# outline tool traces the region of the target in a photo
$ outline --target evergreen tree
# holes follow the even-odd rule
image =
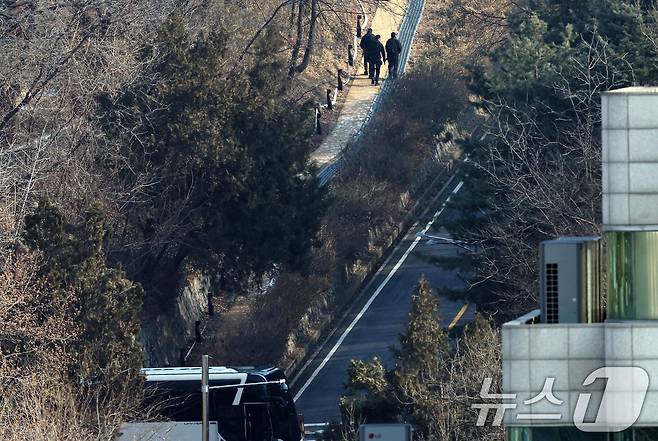
[[[341,397],[340,404],[341,410],[345,417],[343,422],[349,425],[349,418],[358,421],[365,421],[371,423],[384,423],[403,422],[405,415],[404,408],[400,402],[395,399],[395,383],[392,379],[393,372],[387,371],[380,359],[376,358],[369,362],[358,360],[352,360],[348,371],[347,396]]]
[[[441,326],[441,320],[439,314],[438,298],[432,290],[428,281],[422,278],[412,297],[412,305],[407,326],[406,333],[400,336],[400,348],[396,352],[396,364],[400,377],[409,376],[414,377],[422,382],[427,383],[434,381],[441,376],[443,368],[442,358],[448,351],[448,338]]]
[[[68,306],[67,315],[79,329],[78,336],[69,349],[69,375],[77,385],[81,382],[100,381],[110,385],[115,379],[124,383],[128,380],[136,380],[142,364],[142,353],[136,337],[139,330],[139,315],[142,299],[142,290],[140,286],[127,279],[123,271],[107,265],[104,245],[105,229],[102,216],[97,209],[90,210],[80,224],[75,225],[65,222],[59,210],[47,201],[41,201],[34,213],[26,217],[24,239],[27,246],[42,253],[43,263],[40,272],[46,282],[43,290],[52,297],[52,304],[61,304],[65,299]],[[50,314],[48,310],[41,310],[43,320],[47,321]],[[72,299],[62,297],[73,295]]]
[[[412,298],[412,306],[409,316],[406,333],[400,336],[400,347],[396,354],[396,364],[394,376],[400,395],[404,401],[412,403],[408,411],[407,420],[413,422],[422,434],[427,435],[431,432],[436,419],[436,414],[442,404],[437,393],[437,387],[446,376],[446,363],[449,356],[449,345],[448,336],[442,328],[438,305],[438,298],[431,288],[428,281],[422,278]]]
[[[358,416],[372,422],[413,422],[421,433],[429,433],[441,405],[437,391],[437,387],[446,375],[446,361],[449,356],[449,342],[447,334],[441,327],[437,297],[426,280],[422,279],[412,297],[412,305],[405,334],[401,335],[399,348],[394,349],[395,368],[387,372],[380,360],[376,359],[369,363],[353,360],[349,372],[348,390],[354,394],[351,398],[343,400],[343,408],[353,407]],[[358,394],[365,391],[366,395]]]
[[[348,372],[347,395],[341,399],[342,426],[332,425],[322,438],[326,440],[349,439],[350,432],[355,430],[355,422],[383,423],[390,422],[404,422],[413,424],[415,438],[427,440],[491,440],[505,435],[500,427],[477,427],[474,422],[478,415],[470,408],[470,403],[480,402],[479,392],[482,380],[487,376],[495,379],[494,387],[497,391],[500,386],[500,348],[499,335],[489,321],[479,316],[451,341],[446,331],[441,328],[437,296],[431,289],[427,281],[422,279],[412,297],[412,305],[406,331],[400,338],[400,345],[394,351],[395,366],[388,371],[378,359],[368,362],[353,360]]]
[[[121,178],[123,188],[130,194],[123,210],[129,224],[125,236],[117,239],[124,245],[116,257],[127,263],[127,269],[150,290],[156,288],[169,289],[169,276],[179,271],[184,261],[220,274],[222,281],[242,282],[252,274],[261,275],[277,266],[302,265],[313,242],[325,204],[314,170],[309,164],[310,143],[309,106],[286,102],[280,80],[285,71],[285,63],[277,56],[279,40],[269,33],[256,47],[258,62],[246,72],[228,70],[227,34],[219,31],[205,38],[191,36],[180,19],[173,18],[161,32],[159,42],[145,50],[145,56],[158,54],[160,61],[139,82],[117,96],[103,95],[100,100],[102,120],[108,137],[117,141],[118,154],[110,159],[111,173]]]

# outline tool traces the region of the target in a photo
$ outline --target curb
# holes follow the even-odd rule
[[[415,219],[428,210],[422,208],[434,202],[443,192],[444,188],[436,188],[446,183],[458,173],[449,174],[445,171],[441,171],[429,184],[410,210],[399,223],[393,238],[380,257],[369,265],[368,272],[355,289],[356,295],[338,310],[326,315],[326,319],[321,322],[319,336],[308,344],[298,357],[292,360],[290,364],[284,368],[287,377],[293,377],[289,384],[292,388],[298,379],[300,373],[298,371],[304,363],[313,360],[331,338],[344,320],[363,296],[372,281],[381,268],[391,256],[398,245],[406,235],[413,225]]]

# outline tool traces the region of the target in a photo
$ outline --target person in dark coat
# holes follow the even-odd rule
[[[369,75],[368,69],[369,63],[369,55],[372,51],[372,47],[375,43],[375,38],[373,34],[372,28],[368,28],[366,34],[362,37],[359,45],[363,52],[364,58],[364,75]]]
[[[370,71],[371,69],[371,84],[375,85],[379,85],[379,79],[380,75],[381,65],[387,61],[385,49],[380,40],[381,36],[376,34],[374,41],[371,54],[369,56],[371,60]]]
[[[392,31],[391,37],[386,43],[385,48],[386,52],[386,56],[389,64],[389,75],[393,78],[397,78],[398,74],[399,61],[402,50],[402,46],[400,42],[396,37],[396,33]]]

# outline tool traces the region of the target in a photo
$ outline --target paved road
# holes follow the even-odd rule
[[[442,209],[446,199],[461,188],[460,180],[454,178],[444,188],[432,207],[428,207],[427,214],[414,224],[366,288],[363,294],[326,343],[292,384],[298,411],[304,414],[306,423],[313,424],[340,419],[338,401],[344,390],[347,369],[351,359],[371,359],[376,356],[390,366],[392,359],[389,348],[398,343],[399,334],[404,331],[410,306],[410,295],[423,274],[434,287],[462,287],[463,283],[455,272],[443,270],[428,262],[427,256],[454,255],[460,250],[453,245],[434,244],[415,235],[420,231],[441,232],[440,222],[451,214],[449,209]],[[454,302],[441,298],[440,306],[444,327],[448,325],[463,306],[463,302]],[[471,320],[474,312],[470,307],[462,318],[462,322]]]

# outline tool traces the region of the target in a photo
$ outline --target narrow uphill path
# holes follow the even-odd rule
[[[382,101],[381,97],[391,89],[391,81],[387,80],[388,72],[388,65],[384,64],[381,69],[380,82],[381,86],[372,86],[368,77],[363,74],[362,69],[354,78],[346,97],[336,124],[331,132],[318,148],[312,153],[311,158],[318,166],[320,171],[318,175],[322,185],[326,185],[341,168],[346,156],[354,151],[357,147],[359,138],[373,115],[378,111]],[[400,61],[400,73],[403,73],[411,51],[414,37],[424,8],[424,0],[389,0],[385,5],[378,8],[370,24],[366,27],[372,27],[373,33],[381,35],[382,43],[386,42],[392,32],[398,32],[398,37],[402,44],[403,50]],[[356,60],[362,60],[362,52],[357,47]]]

